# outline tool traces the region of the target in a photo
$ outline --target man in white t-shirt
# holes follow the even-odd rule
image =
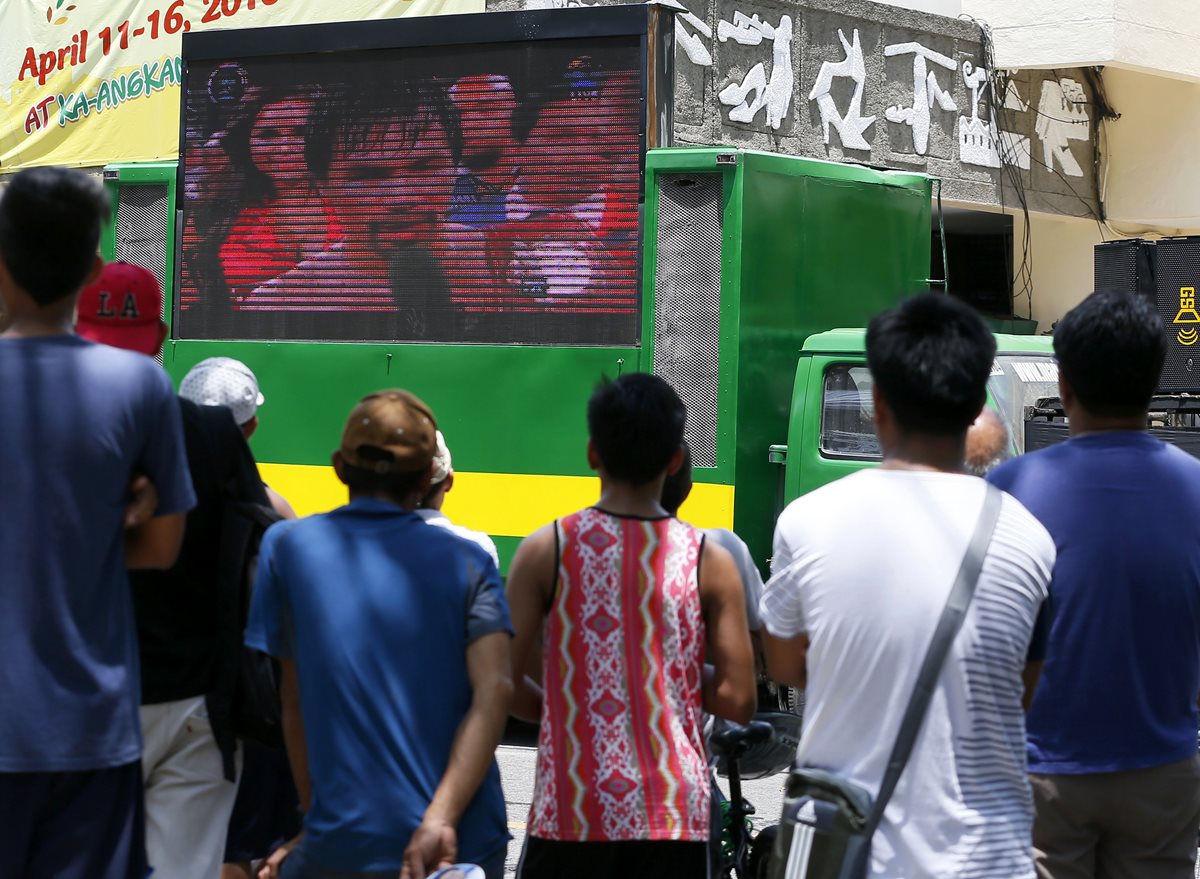
[[[996,344],[979,317],[966,306],[946,296],[929,294],[909,300],[870,323],[866,353],[873,378],[874,421],[885,459],[881,468],[856,473],[795,500],[782,514],[776,529],[772,574],[761,605],[768,669],[773,679],[808,690],[798,763],[834,771],[876,793],[920,668],[979,515],[986,490],[984,482],[963,472],[965,433],[983,404]],[[1006,496],[968,614],[948,656],[917,742],[872,843],[872,877],[1032,879],[1034,873],[1031,837],[1032,798],[1026,773],[1023,714],[1040,668],[1047,626],[1041,615],[1055,558],[1054,544],[1045,529],[1015,499]]]
[[[499,567],[498,551],[492,538],[484,532],[476,531],[452,522],[442,511],[447,492],[451,489],[454,483],[454,474],[451,455],[441,430],[436,432],[436,451],[433,463],[433,474],[431,486],[416,512],[422,518],[430,524],[448,529],[459,536],[478,545],[490,555],[494,563]]]

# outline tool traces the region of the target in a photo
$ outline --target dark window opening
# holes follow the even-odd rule
[[[1013,225],[1011,215],[954,208],[946,208],[943,217],[945,236],[945,258],[949,273],[949,292],[971,305],[987,316],[1003,319],[1013,317],[1012,292],[1012,273]],[[942,236],[935,215],[931,243],[931,278],[944,282],[946,274],[943,264]]]

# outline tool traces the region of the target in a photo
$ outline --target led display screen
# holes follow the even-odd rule
[[[196,61],[187,66],[182,160],[183,218],[180,290],[175,316],[176,337],[206,339],[374,340],[539,344],[636,344],[639,330],[639,194],[644,130],[640,39],[623,36],[421,48],[380,49]]]

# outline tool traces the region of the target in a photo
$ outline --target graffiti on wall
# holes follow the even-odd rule
[[[846,149],[869,150],[871,145],[865,138],[865,132],[874,124],[876,116],[863,116],[863,100],[866,81],[866,73],[859,32],[854,28],[852,41],[848,42],[840,28],[837,35],[845,53],[845,58],[839,62],[823,62],[814,85],[808,97],[817,104],[825,144],[829,146],[831,125]],[[833,81],[837,78],[847,78],[853,81],[854,89],[845,113],[840,113],[832,96]]]
[[[754,65],[740,83],[730,83],[719,92],[718,99],[724,105],[730,107],[729,119],[749,124],[762,108],[766,108],[766,124],[777,130],[788,113],[791,103],[794,78],[791,59],[792,19],[787,14],[781,17],[778,25],[773,27],[755,15],[748,17],[739,12],[734,14],[733,23],[721,19],[718,25],[718,39],[723,42],[730,39],[747,46],[759,45],[765,40],[772,43],[771,75],[768,80],[763,63]]]
[[[980,42],[958,22],[925,15],[926,31],[915,25],[848,15],[823,0],[764,6],[765,0],[682,0],[675,4],[676,61],[682,77],[690,80],[684,113],[677,100],[679,131],[685,141],[744,144],[766,135],[768,149],[883,164],[928,165],[938,175],[980,181],[1005,167],[1033,174],[1023,185],[1048,194],[1050,210],[1077,211],[1095,198],[1086,170],[1093,131],[1089,99],[1080,74],[1035,71],[1015,74],[991,70],[982,62]],[[525,8],[592,6],[622,0],[488,0],[489,6],[518,3]],[[1003,175],[993,174],[990,185],[999,186]],[[1080,191],[1069,181],[1083,177]]]

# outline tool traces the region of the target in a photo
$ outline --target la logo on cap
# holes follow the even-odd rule
[[[125,292],[124,300],[119,317],[123,319],[139,319],[141,315],[133,291]],[[95,315],[107,318],[116,317],[117,313],[110,307],[111,292],[101,291],[99,295],[99,304]]]

